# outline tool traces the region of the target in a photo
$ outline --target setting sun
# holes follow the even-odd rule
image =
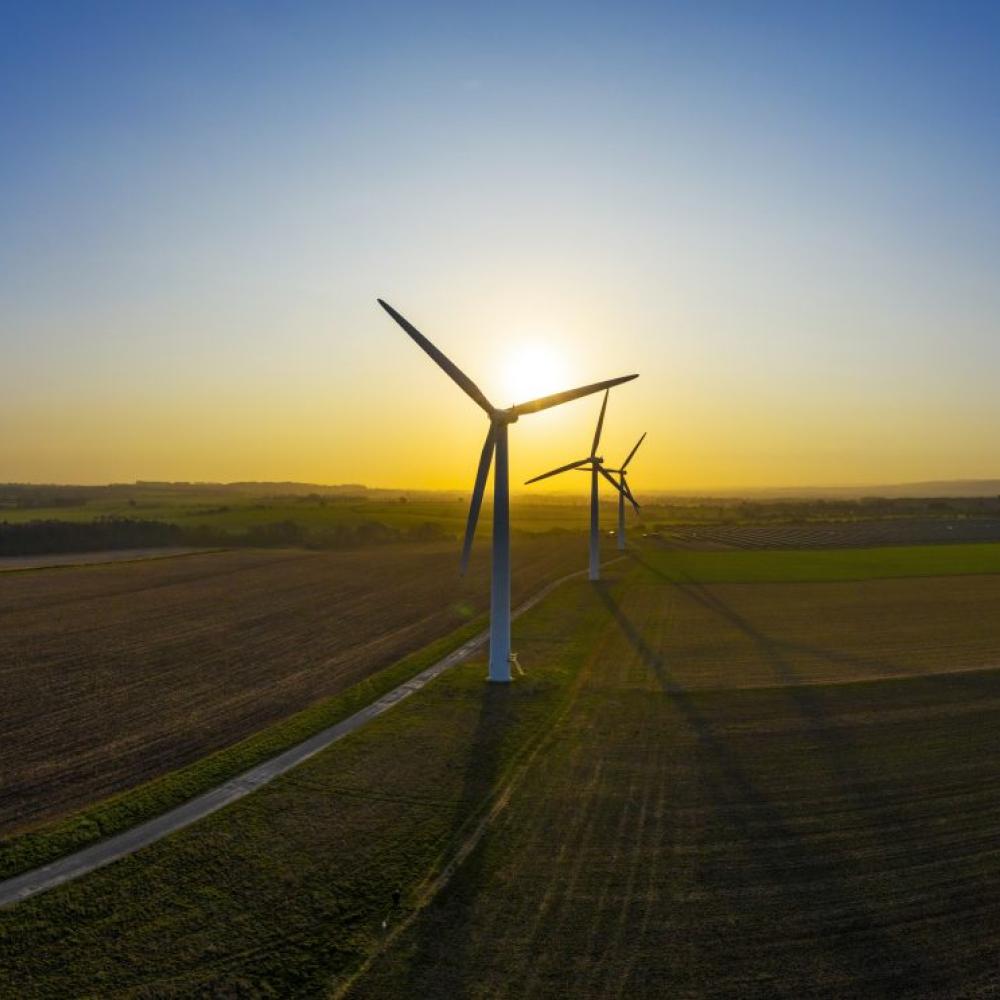
[[[501,397],[497,405],[507,406],[563,390],[571,387],[571,375],[564,359],[550,345],[540,341],[527,341],[514,345],[506,355],[501,367]]]

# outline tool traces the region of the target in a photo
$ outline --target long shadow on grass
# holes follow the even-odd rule
[[[473,943],[470,932],[473,912],[485,880],[483,851],[481,847],[460,861],[460,871],[441,896],[432,900],[418,916],[401,950],[398,946],[379,963],[390,969],[398,962],[405,962],[405,975],[391,975],[393,981],[406,983],[404,996],[463,995],[467,992],[467,957]],[[510,756],[510,748],[505,747],[508,733],[517,718],[519,695],[513,684],[484,684],[478,718],[471,739],[460,792],[456,802],[450,826],[443,838],[443,876],[450,877],[449,865],[477,831],[493,804]],[[361,982],[359,993],[366,995],[366,983]]]
[[[858,795],[857,780],[859,764],[855,748],[845,736],[843,728],[832,723],[821,696],[813,685],[805,683],[786,654],[785,649],[796,649],[838,664],[846,663],[880,671],[891,670],[890,665],[835,652],[818,647],[792,644],[766,634],[719,597],[714,591],[690,577],[679,580],[673,579],[634,553],[635,561],[650,573],[672,586],[675,590],[721,618],[750,639],[757,647],[764,661],[770,666],[785,692],[808,722],[809,733],[823,742],[828,752],[828,760],[844,790],[852,790]],[[861,802],[866,807],[877,806],[879,802]]]
[[[776,886],[789,886],[789,876],[793,874],[803,901],[815,899],[815,892],[823,891],[829,912],[851,915],[823,939],[831,952],[837,954],[844,969],[860,976],[878,969],[874,982],[882,989],[926,991],[948,985],[922,953],[907,948],[884,930],[884,918],[866,898],[850,890],[850,878],[855,872],[851,860],[826,848],[821,852],[787,822],[775,804],[759,789],[722,732],[716,729],[709,714],[671,674],[666,662],[649,644],[606,587],[598,585],[598,595],[636,653],[698,737],[700,747],[723,780],[721,786],[711,782],[715,809],[739,831],[745,850]],[[818,706],[810,703],[805,706],[813,717],[819,718]],[[751,805],[753,816],[747,818],[743,805]]]
[[[889,816],[890,807],[885,795],[861,781],[871,765],[862,760],[857,747],[848,737],[849,730],[828,712],[828,694],[821,685],[810,684],[798,673],[788,652],[804,652],[834,664],[865,668],[877,671],[881,680],[893,665],[804,643],[792,643],[765,633],[708,587],[689,577],[678,581],[669,577],[637,555],[634,559],[649,572],[672,586],[675,590],[721,618],[753,642],[781,685],[784,695],[790,699],[807,722],[806,732],[826,750],[826,761],[831,768],[843,793],[853,798],[856,806],[888,816],[900,829],[912,824],[912,819],[902,814]],[[981,678],[973,674],[967,677],[939,678],[934,682],[938,685],[970,691],[992,688],[993,682],[987,675]],[[884,836],[884,831],[873,831],[878,838]]]

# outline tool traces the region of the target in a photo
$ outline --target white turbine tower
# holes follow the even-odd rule
[[[637,513],[640,507],[631,492],[626,479],[628,465],[636,453],[646,436],[645,431],[618,470],[607,470],[612,474],[617,474],[619,478],[618,519],[617,548],[622,551],[626,549],[625,538],[625,513],[624,504],[626,499],[630,500]]]
[[[590,456],[549,471],[526,481],[526,485],[572,470],[589,471],[591,478],[590,508],[589,565],[589,580],[600,580],[599,516],[598,475],[604,476],[618,492],[620,504],[624,502],[625,488],[615,481],[603,464],[603,458],[597,455],[609,393],[606,389],[595,431]],[[634,505],[634,498],[628,497]]]
[[[504,409],[494,407],[478,387],[407,320],[383,300],[378,299],[379,304],[403,329],[487,414],[490,424],[480,459],[470,506],[461,559],[461,573],[466,570],[491,463],[495,451],[491,600],[489,681],[506,682],[511,681],[510,647],[510,545],[508,455],[508,425],[517,421],[521,415],[537,412],[637,378],[636,373],[539,398]]]

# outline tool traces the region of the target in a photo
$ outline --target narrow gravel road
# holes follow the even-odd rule
[[[321,731],[298,745],[161,815],[112,837],[39,868],[0,882],[0,907],[7,906],[72,880],[129,855],[203,818],[250,793],[290,770],[345,736],[355,731],[418,691],[437,676],[467,659],[488,642],[488,630],[483,630],[454,651],[357,713]],[[535,606],[561,584],[583,575],[587,571],[579,571],[551,582],[513,611],[512,618],[517,618]]]

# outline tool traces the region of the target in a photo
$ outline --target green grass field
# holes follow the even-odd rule
[[[822,582],[922,576],[938,576],[958,574],[987,574],[1000,572],[1000,543],[908,546],[856,549],[749,551],[702,551],[659,549],[651,543],[642,547],[642,558],[650,572],[658,573],[666,581],[677,583],[692,581],[700,583],[736,582]]]
[[[98,517],[126,517],[169,522],[185,527],[205,526],[228,531],[237,531],[256,526],[292,520],[312,530],[342,525],[354,526],[370,521],[378,521],[390,527],[404,529],[431,521],[457,536],[463,532],[468,511],[468,496],[459,500],[398,499],[330,498],[322,500],[310,498],[243,496],[225,492],[187,495],[171,492],[142,491],[133,505],[126,496],[92,500],[83,505],[67,507],[7,508],[0,510],[0,520],[16,523],[46,519],[88,521]],[[583,502],[533,502],[521,498],[512,504],[512,526],[515,531],[536,532],[553,529],[582,530],[588,525],[589,509]],[[608,525],[616,508],[609,497],[604,504]],[[488,514],[489,506],[486,502],[483,509]],[[484,515],[483,522],[488,526],[488,517]]]
[[[80,488],[78,497],[71,488],[34,489],[31,500],[41,506],[13,506],[13,495],[0,497],[0,522],[15,525],[33,521],[89,522],[106,517],[177,525],[183,544],[205,545],[290,543],[288,535],[277,541],[268,534],[278,526],[295,525],[291,543],[329,548],[373,544],[373,539],[460,538],[465,528],[468,497],[415,493],[394,495],[388,491],[328,494],[295,492],[269,494],[216,486],[166,487],[146,485]],[[823,546],[918,546],[930,542],[967,543],[997,541],[1000,530],[992,501],[914,501],[838,504],[702,502],[686,504],[655,496],[644,499],[640,518],[628,511],[629,530],[636,536],[660,535],[664,544],[683,549],[805,549],[817,538]],[[590,513],[584,497],[548,496],[527,492],[512,497],[511,519],[514,533],[533,534],[555,531],[586,531]],[[609,488],[601,491],[601,523],[609,532],[617,523],[617,503]],[[781,556],[761,578],[784,578],[787,573]],[[835,570],[825,565],[797,570],[819,580]],[[489,534],[490,505],[487,499],[479,528],[480,538]],[[737,558],[724,579],[745,572]],[[853,556],[840,572],[857,572]],[[953,572],[947,560],[940,572]],[[808,559],[799,553],[793,563]],[[909,574],[902,564],[897,574]]]
[[[22,997],[326,996],[541,996],[986,996],[999,988],[995,957],[1000,940],[1000,616],[1000,576],[986,575],[980,555],[952,565],[953,576],[927,576],[931,555],[874,572],[871,551],[857,553],[853,575],[838,563],[831,583],[786,572],[779,582],[711,582],[711,559],[697,573],[675,553],[643,551],[602,584],[570,583],[519,623],[514,639],[529,676],[506,689],[485,686],[483,661],[468,663],[360,732],[240,803],[116,865],[0,913],[0,994]],[[757,574],[771,573],[768,553],[696,553],[758,557]],[[449,879],[438,880],[455,856],[465,857]],[[389,913],[396,886],[404,891],[401,909]]]

